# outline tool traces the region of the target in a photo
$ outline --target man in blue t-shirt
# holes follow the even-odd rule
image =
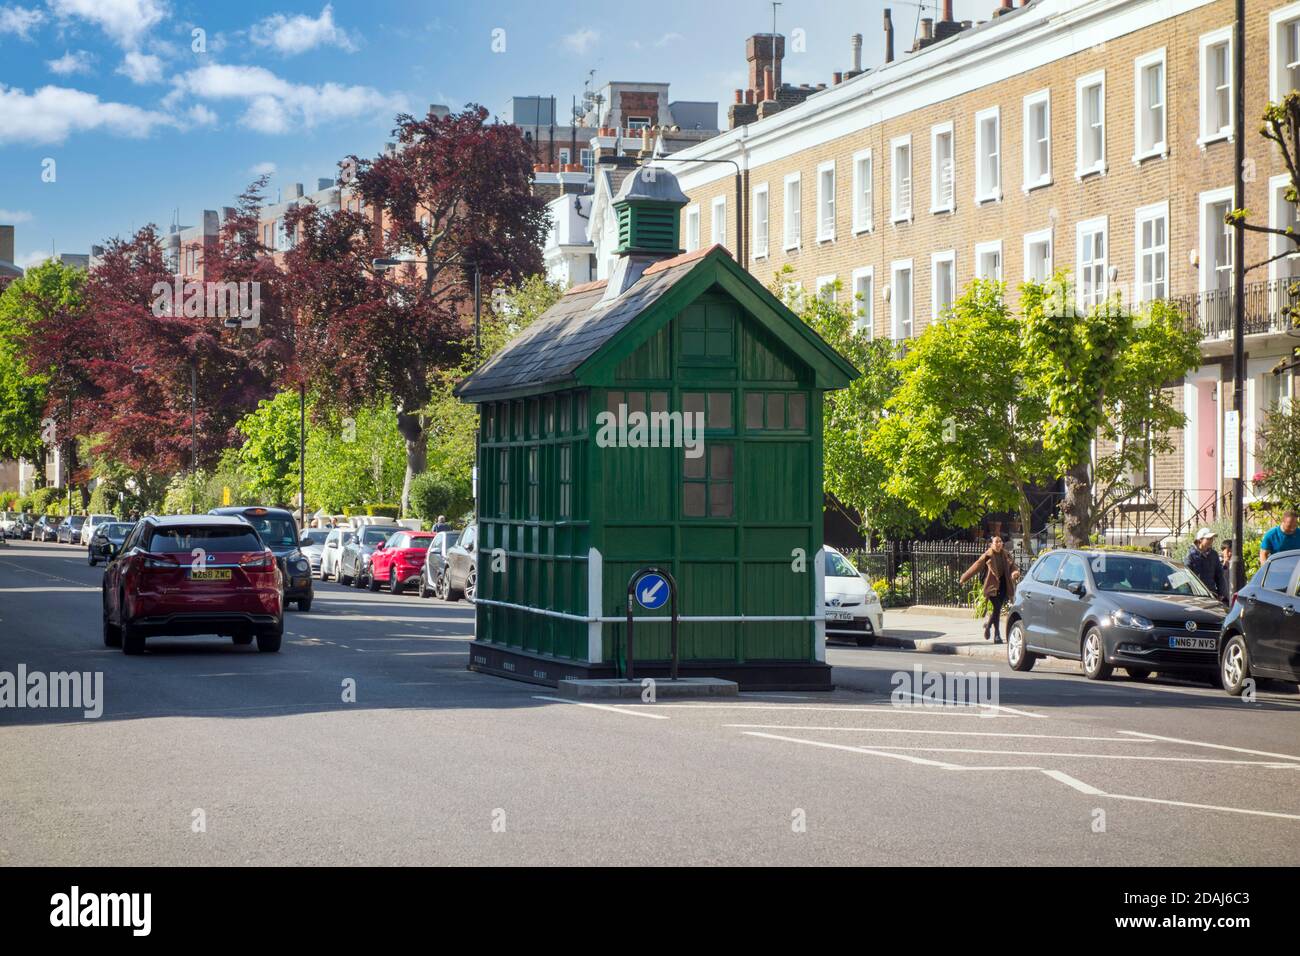
[[[1292,509],[1287,509],[1283,513],[1280,525],[1274,527],[1264,534],[1260,546],[1260,559],[1261,565],[1271,554],[1300,549],[1300,530],[1297,526],[1297,512]]]

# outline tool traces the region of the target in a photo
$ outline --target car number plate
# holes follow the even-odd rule
[[[1212,650],[1216,648],[1217,639],[1205,637],[1191,637],[1169,636],[1169,647],[1180,649]]]
[[[827,610],[825,615],[826,619],[832,621],[850,621],[852,617],[851,613],[844,611]]]
[[[191,569],[190,576],[190,580],[230,580],[232,576],[231,569],[218,569],[196,570]]]

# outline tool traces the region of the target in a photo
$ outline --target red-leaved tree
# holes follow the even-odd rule
[[[402,498],[403,513],[409,509],[411,480],[427,467],[428,424],[423,411],[431,399],[431,374],[457,359],[471,302],[474,267],[478,268],[484,293],[499,284],[516,282],[541,270],[541,249],[548,223],[544,202],[531,191],[531,153],[518,127],[487,123],[487,110],[475,105],[445,117],[398,115],[394,150],[369,161],[351,157],[342,165],[355,170],[355,188],[365,202],[367,213],[344,210],[330,214],[306,204],[286,215],[286,224],[294,233],[294,248],[286,254],[285,307],[294,314],[297,327],[297,362],[303,374],[319,387],[323,402],[348,410],[373,401],[390,402],[406,445],[407,469]],[[374,258],[406,258],[412,264],[386,272],[373,269]]]

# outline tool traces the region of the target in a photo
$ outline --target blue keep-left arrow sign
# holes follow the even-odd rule
[[[645,610],[655,610],[663,607],[670,597],[670,590],[666,577],[656,572],[651,572],[641,577],[637,582],[635,589],[636,600]]]

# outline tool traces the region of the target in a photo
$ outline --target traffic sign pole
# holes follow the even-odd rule
[[[627,632],[626,645],[626,672],[628,681],[634,680],[634,623],[633,619],[634,603],[648,610],[656,610],[662,607],[666,601],[670,604],[671,680],[678,680],[679,659],[678,644],[678,618],[677,585],[671,573],[658,567],[647,567],[634,572],[629,581],[627,592],[626,619]],[[644,581],[644,587],[639,587]]]

